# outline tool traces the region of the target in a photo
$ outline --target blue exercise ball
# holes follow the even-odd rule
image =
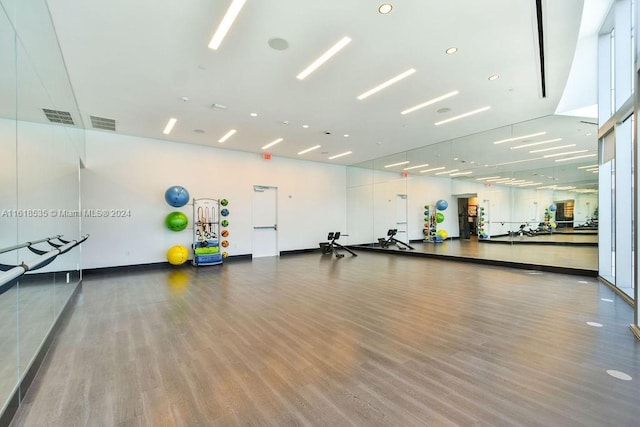
[[[221,213],[222,216],[228,216],[229,214],[229,210],[225,208],[223,209],[222,209],[220,213]]]
[[[436,201],[436,208],[439,210],[446,210],[448,207],[448,202],[445,200],[441,200],[443,199]]]
[[[555,203],[553,203],[549,206],[549,210],[552,211],[556,211],[557,209],[557,207]]]
[[[168,188],[165,192],[165,199],[168,204],[174,207],[181,207],[185,205],[189,202],[190,198],[189,192],[183,187],[178,185],[176,185]]]

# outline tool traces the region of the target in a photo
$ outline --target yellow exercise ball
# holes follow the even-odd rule
[[[436,234],[440,236],[443,240],[446,240],[448,237],[448,232],[446,230],[442,229],[440,230],[438,230]]]
[[[166,256],[169,263],[173,265],[179,265],[183,264],[188,260],[189,254],[189,250],[185,246],[179,245],[175,245],[170,248],[167,252]]]

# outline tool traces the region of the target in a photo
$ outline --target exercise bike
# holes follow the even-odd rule
[[[357,254],[348,248],[347,248],[336,242],[341,236],[341,232],[329,232],[327,239],[330,241],[326,242],[320,242],[319,245],[322,251],[323,255],[334,254],[336,258],[344,258],[345,254],[338,252],[338,248],[344,250],[348,252],[353,256],[357,256]]]
[[[388,248],[391,246],[396,246],[398,249],[403,250],[409,249],[414,251],[413,247],[406,243],[396,239],[395,236],[397,233],[397,229],[389,229],[387,233],[387,238],[378,238],[379,245],[383,248]]]

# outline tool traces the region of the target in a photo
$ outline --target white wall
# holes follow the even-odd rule
[[[123,218],[83,218],[83,230],[92,236],[83,246],[83,268],[142,264],[166,261],[166,250],[177,243],[188,246],[192,243],[192,209],[189,205],[177,209],[170,206],[164,201],[164,192],[170,185],[181,185],[189,191],[191,198],[225,198],[229,200],[229,246],[226,250],[232,255],[252,254],[252,203],[253,185],[278,186],[278,249],[282,251],[317,248],[320,241],[326,241],[327,232],[346,230],[346,168],[341,166],[278,158],[264,160],[257,154],[92,131],[86,131],[86,167],[82,172],[82,197],[83,209],[119,209],[129,211],[132,216]],[[174,210],[181,210],[190,218],[190,226],[182,232],[172,232],[164,226],[165,215]]]

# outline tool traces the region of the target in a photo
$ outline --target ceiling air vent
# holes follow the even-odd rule
[[[116,121],[113,119],[106,118],[94,116],[90,116],[92,127],[96,129],[115,131],[116,129]]]
[[[68,125],[75,125],[70,113],[69,112],[54,110],[43,108],[42,110],[47,118],[50,122]]]

